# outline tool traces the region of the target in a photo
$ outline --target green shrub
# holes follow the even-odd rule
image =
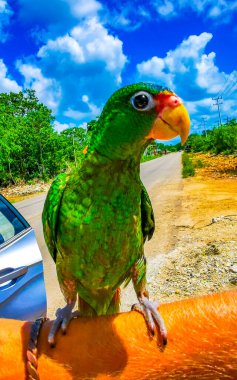
[[[190,176],[194,176],[195,174],[195,168],[192,162],[192,161],[187,153],[183,153],[182,158],[182,162],[183,166],[182,173],[183,178],[186,178]]]
[[[194,167],[197,168],[203,168],[204,166],[204,165],[203,161],[200,159],[196,160],[194,163]]]
[[[162,156],[163,155],[158,153],[157,155],[143,155],[141,159],[141,163],[152,160],[158,158]]]

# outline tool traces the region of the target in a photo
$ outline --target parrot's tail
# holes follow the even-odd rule
[[[92,317],[97,315],[94,309],[85,301],[81,298],[79,296],[79,301],[78,301],[80,314],[81,316]]]
[[[120,309],[121,299],[120,294],[121,296],[121,292],[120,288],[117,288],[117,289],[110,304],[107,314],[107,315],[111,315],[114,314],[119,313]]]
[[[112,315],[120,312],[120,304],[121,303],[120,298],[121,291],[118,287],[111,301],[107,310],[104,314],[108,315]],[[92,317],[92,316],[96,316],[97,314],[95,310],[92,306],[79,296],[79,309],[81,316]],[[102,315],[103,315],[103,313],[99,314]]]

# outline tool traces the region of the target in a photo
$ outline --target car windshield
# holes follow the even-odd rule
[[[0,199],[0,245],[4,243],[8,240],[15,236],[17,234],[25,229],[25,227],[23,223],[19,220],[12,210],[10,210],[4,202]]]

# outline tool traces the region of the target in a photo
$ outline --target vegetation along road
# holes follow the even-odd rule
[[[146,244],[146,256],[154,256],[163,252],[168,252],[175,244],[175,234],[173,230],[175,226],[175,218],[171,215],[178,215],[178,211],[180,204],[178,194],[182,187],[181,172],[181,153],[173,153],[141,164],[141,177],[150,194],[156,217],[156,224],[159,225],[159,229],[151,241]],[[43,256],[48,305],[48,315],[53,318],[56,308],[65,304],[59,288],[56,276],[55,265],[48,252],[44,242],[41,219],[41,215],[46,194],[45,194],[19,202],[14,204],[35,230],[38,243],[40,247]],[[122,305],[123,310],[128,310],[132,303],[136,302],[136,298],[133,289],[129,287],[124,293]],[[172,210],[172,213],[168,212]]]

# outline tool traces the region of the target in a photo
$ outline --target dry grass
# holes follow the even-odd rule
[[[228,177],[233,178],[237,178],[237,156],[233,155],[215,155],[200,153],[192,155],[193,162],[196,167],[196,176],[218,178],[224,178]],[[202,163],[204,167],[199,167]]]

